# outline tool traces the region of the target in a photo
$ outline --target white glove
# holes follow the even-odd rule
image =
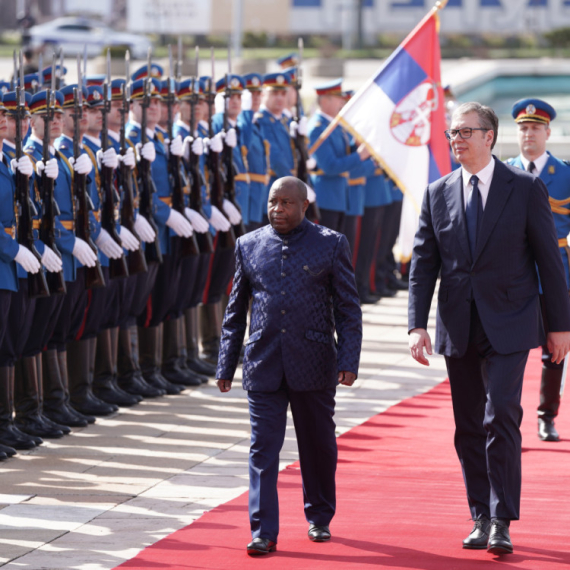
[[[314,203],[316,200],[316,194],[313,188],[312,189],[309,185],[305,184],[307,191],[307,197],[310,203]]]
[[[156,155],[156,150],[153,141],[149,141],[141,146],[141,142],[136,145],[140,155],[149,162],[154,162]]]
[[[129,251],[137,251],[140,247],[140,243],[138,239],[126,228],[120,225],[119,235],[121,239],[123,247]]]
[[[294,120],[290,122],[289,127],[289,133],[291,138],[296,138],[297,131],[298,127],[298,123]]]
[[[308,120],[306,116],[302,116],[299,120],[297,128],[299,135],[303,136],[307,136],[308,132]]]
[[[223,148],[223,141],[222,134],[218,132],[213,138],[209,140],[209,147],[212,152],[216,152],[218,153],[222,152]]]
[[[226,145],[232,148],[235,148],[237,144],[237,134],[235,129],[234,128],[230,128],[225,135],[224,141]]]
[[[228,200],[224,198],[223,204],[223,208],[228,217],[231,224],[234,225],[241,223],[242,217],[240,211]]]
[[[21,156],[19,160],[13,158],[10,163],[12,172],[16,172],[17,169],[20,172],[25,176],[30,177],[34,172],[33,164],[28,156],[25,154]]]
[[[138,214],[135,220],[134,226],[135,230],[143,242],[147,243],[151,243],[155,241],[156,235],[155,231],[145,217],[139,214]]]
[[[309,158],[308,158],[306,162],[306,166],[307,170],[311,171],[315,169],[317,165],[317,162],[315,158],[311,157]]]
[[[38,272],[41,268],[41,264],[30,250],[24,246],[20,245],[19,246],[18,252],[15,257],[15,261],[21,265],[26,272],[34,274]]]
[[[42,258],[41,256],[42,264],[44,265],[48,272],[56,273],[61,271],[63,267],[62,259],[50,248],[46,244]]]
[[[252,109],[252,95],[250,91],[246,89],[242,92],[241,103],[241,110],[244,111],[248,111]]]
[[[136,160],[134,151],[132,147],[129,147],[124,155],[119,155],[119,160],[121,161],[127,166],[131,168],[131,170],[135,168],[136,164]]]
[[[43,161],[38,161],[36,164],[36,172],[38,176],[41,176],[44,170],[47,177],[51,179],[57,179],[59,172],[59,168],[58,163],[56,158],[46,161],[48,162],[44,165]]]
[[[83,240],[77,237],[75,239],[75,244],[73,249],[72,254],[81,264],[87,267],[94,267],[97,262],[97,256],[88,244]]]
[[[165,224],[172,229],[179,237],[189,237],[193,234],[193,230],[192,226],[188,220],[181,214],[172,208],[170,214]]]
[[[119,246],[111,236],[105,229],[101,229],[101,231],[95,243],[100,250],[104,254],[111,259],[119,259],[123,255],[123,251],[121,246]]]
[[[209,225],[205,218],[196,211],[189,208],[185,208],[185,216],[189,219],[192,226],[194,230],[198,233],[206,233],[209,229]]]
[[[104,153],[101,149],[97,152],[97,160],[98,166],[100,169],[102,165],[113,170],[117,168],[119,160],[116,152],[113,147],[109,147]]]
[[[229,221],[220,211],[217,207],[211,205],[211,216],[209,220],[210,224],[218,231],[226,232],[232,227]]]
[[[176,135],[170,144],[170,153],[174,156],[179,156],[179,157],[183,155],[183,143],[182,139],[180,135]]]
[[[188,135],[184,140],[184,144],[183,155],[186,160],[189,160],[191,151],[195,155],[199,156],[203,154],[204,150],[204,142],[200,137],[194,138]]]
[[[93,168],[93,164],[91,160],[87,154],[82,154],[75,160],[70,160],[70,162],[73,166],[74,171],[79,174],[84,175],[89,174]]]

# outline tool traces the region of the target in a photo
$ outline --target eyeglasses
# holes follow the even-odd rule
[[[473,132],[478,130],[483,131],[493,130],[492,129],[482,128],[463,128],[461,129],[453,129],[444,131],[446,138],[451,141],[453,139],[459,134],[460,138],[465,140],[471,138]]]

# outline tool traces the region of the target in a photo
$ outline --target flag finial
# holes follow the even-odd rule
[[[447,6],[448,0],[438,0],[435,5],[436,10],[441,10]]]

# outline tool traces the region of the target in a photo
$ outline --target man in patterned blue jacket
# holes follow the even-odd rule
[[[346,236],[305,220],[305,212],[309,203],[305,184],[295,177],[285,177],[276,181],[271,188],[268,205],[270,224],[238,239],[236,246],[236,272],[223,326],[217,373],[218,385],[222,392],[229,392],[241,351],[251,300],[251,325],[243,362],[243,387],[248,391],[251,425],[249,513],[253,540],[247,547],[248,555],[265,554],[275,550],[279,528],[277,488],[279,457],[285,434],[287,407],[290,402],[297,436],[303,484],[305,515],[309,525],[309,540],[320,542],[330,540],[329,524],[335,513],[335,474],[337,459],[334,416],[336,386],[340,383],[351,387],[357,377],[362,337],[361,312],[352,268],[350,251]]]

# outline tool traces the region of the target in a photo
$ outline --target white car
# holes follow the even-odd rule
[[[57,53],[61,47],[65,56],[82,55],[86,44],[88,56],[93,57],[101,54],[104,48],[115,46],[125,46],[129,48],[131,55],[134,59],[143,59],[147,58],[148,48],[153,45],[148,38],[144,36],[116,31],[95,20],[73,17],[63,17],[32,27],[29,31],[31,38],[31,48],[38,49],[44,46],[52,46]]]

